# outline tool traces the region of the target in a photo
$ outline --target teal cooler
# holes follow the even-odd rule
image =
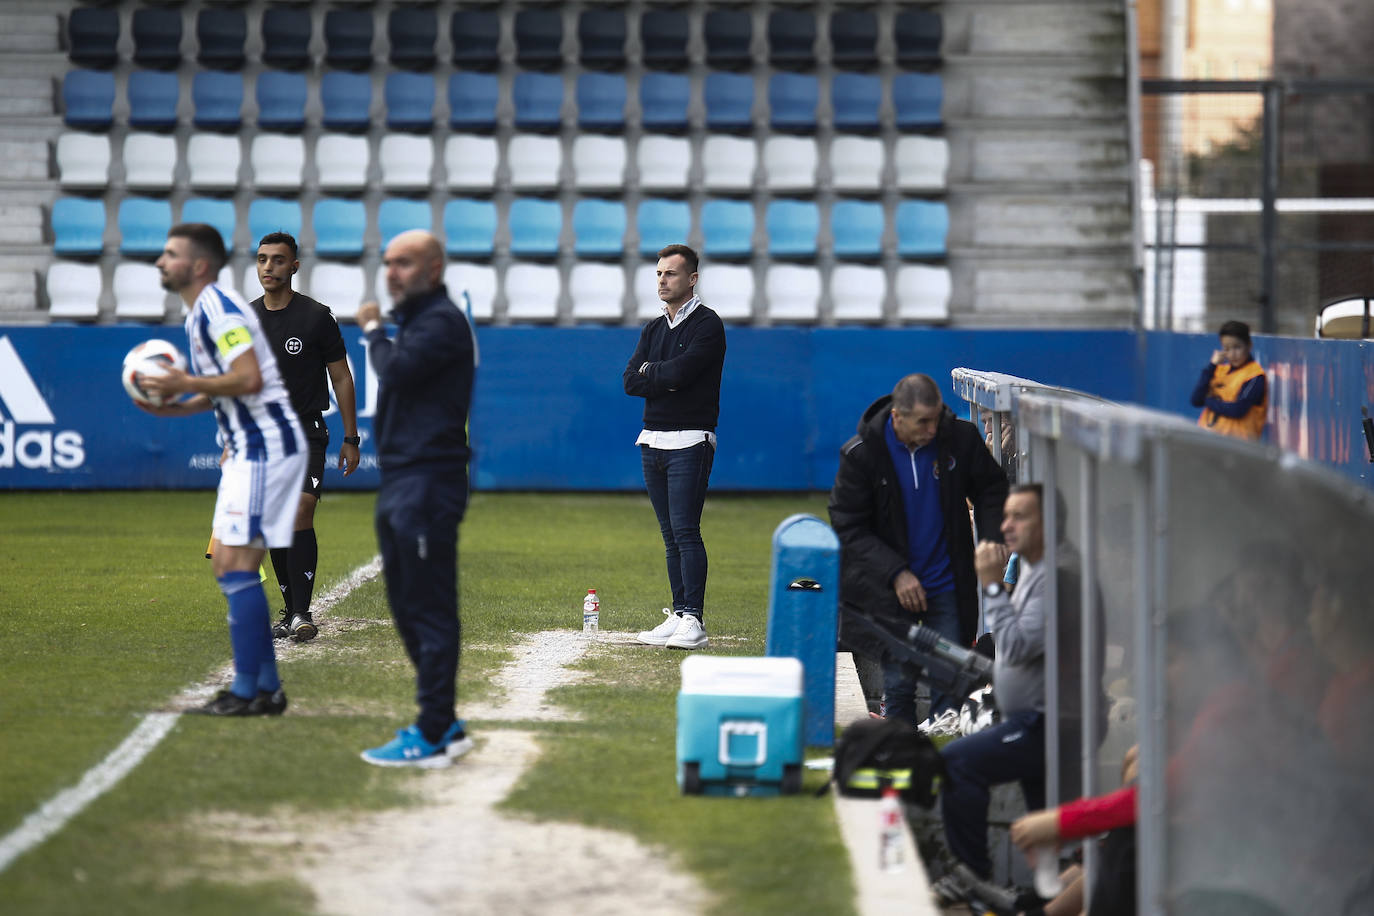
[[[798,659],[787,657],[732,657],[693,655],[684,660],[677,710],[677,780],[683,794],[734,795],[760,795],[791,794],[800,790],[803,753],[802,712],[803,667]]]

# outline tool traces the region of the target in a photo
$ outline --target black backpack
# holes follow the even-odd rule
[[[816,794],[823,794],[833,781],[842,795],[862,797],[879,797],[885,783],[891,784],[905,801],[929,809],[935,802],[934,781],[944,775],[943,758],[931,740],[906,723],[895,719],[870,718],[855,721],[845,728],[837,740],[831,779]]]

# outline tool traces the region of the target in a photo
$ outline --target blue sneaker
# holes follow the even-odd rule
[[[465,735],[462,721],[456,721],[439,741],[433,744],[425,740],[417,726],[413,725],[397,731],[396,738],[384,745],[363,751],[360,756],[365,761],[375,765],[395,767],[410,766],[422,768],[441,768],[450,765],[453,759],[472,749],[474,743]]]

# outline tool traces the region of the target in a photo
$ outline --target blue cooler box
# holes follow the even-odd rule
[[[790,794],[801,790],[803,749],[802,714],[803,667],[799,659],[787,657],[730,657],[693,655],[684,660],[677,709],[677,780],[683,794],[734,795],[761,795]]]

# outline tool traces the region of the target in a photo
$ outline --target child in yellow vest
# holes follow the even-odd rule
[[[1266,421],[1267,405],[1267,382],[1265,371],[1251,356],[1250,328],[1243,322],[1227,321],[1219,328],[1220,349],[1214,351],[1191,396],[1192,406],[1203,408],[1197,424],[1226,435],[1257,441],[1262,438]]]

